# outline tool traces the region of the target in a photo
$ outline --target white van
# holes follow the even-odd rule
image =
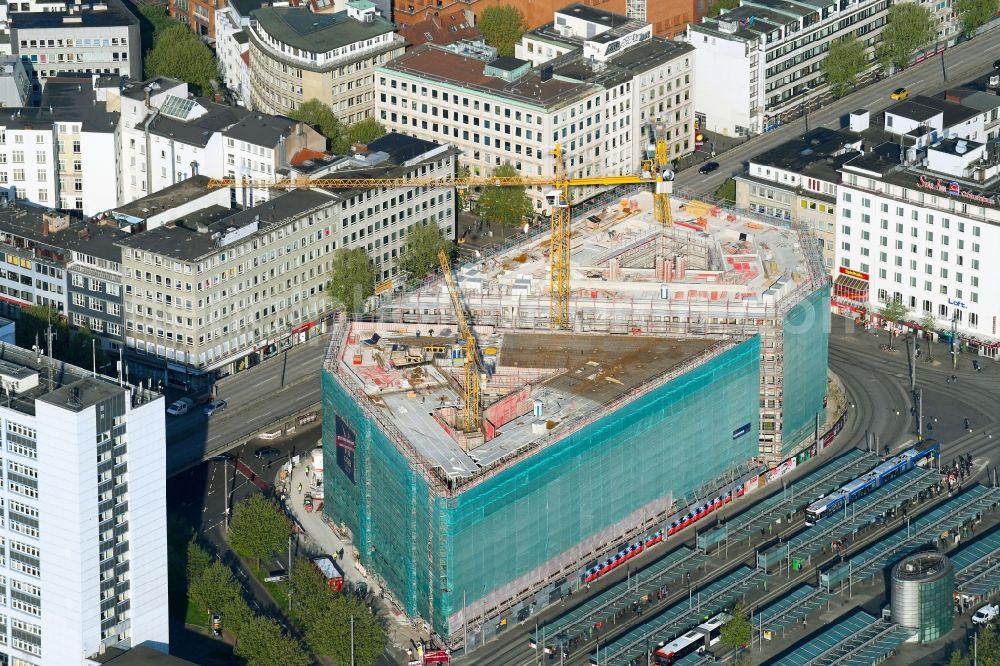
[[[190,398],[180,398],[169,406],[166,411],[167,414],[173,416],[179,416],[187,413],[194,405],[194,401]]]

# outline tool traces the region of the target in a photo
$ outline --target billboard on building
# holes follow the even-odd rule
[[[353,430],[344,422],[342,418],[338,415],[335,420],[336,436],[336,458],[338,466],[350,480],[352,484],[356,484],[355,475],[355,458],[356,436]]]

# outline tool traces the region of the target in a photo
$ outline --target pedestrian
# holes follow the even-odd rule
[[[302,482],[298,483],[298,491],[301,495],[302,492]]]

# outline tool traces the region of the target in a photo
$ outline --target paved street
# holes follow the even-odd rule
[[[228,405],[225,410],[210,417],[203,415],[201,406],[196,406],[189,414],[177,417],[167,416],[168,473],[174,473],[199,460],[207,454],[221,451],[226,444],[245,436],[251,435],[282,417],[320,402],[320,390],[319,372],[329,340],[328,336],[322,335],[303,344],[298,345],[246,371],[225,378],[218,382],[218,397],[227,401]],[[177,396],[168,393],[167,404]]]
[[[919,94],[933,94],[949,86],[954,86],[986,73],[994,59],[994,52],[1000,44],[1000,30],[995,29],[948,50],[943,55],[948,81],[943,78],[941,56],[934,57],[845,97],[808,115],[809,127],[826,126],[836,128],[846,121],[847,113],[864,107],[874,113],[890,105],[889,93],[897,87],[906,87],[912,96]],[[728,178],[743,171],[743,163],[751,157],[774,147],[804,132],[806,127],[806,118],[800,118],[778,129],[760,136],[730,151],[716,156],[721,168],[706,176],[699,175],[696,169],[689,169],[677,175],[676,184],[683,190],[696,194],[712,194]]]

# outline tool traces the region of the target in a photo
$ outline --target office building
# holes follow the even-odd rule
[[[461,150],[461,161],[476,175],[490,175],[496,167],[508,162],[522,174],[536,176],[555,174],[552,146],[559,142],[565,153],[569,177],[638,174],[650,126],[659,125],[668,138],[671,159],[693,151],[694,98],[693,50],[688,45],[653,37],[648,23],[615,17],[578,3],[558,12],[556,24],[525,35],[517,49],[520,57],[496,57],[496,51],[480,43],[419,46],[377,70],[378,119],[390,129],[439,142],[450,142]],[[537,210],[544,210],[544,187],[528,188]],[[573,188],[577,202],[601,191],[595,188]],[[558,37],[561,48],[537,57],[539,43],[553,44]]]
[[[749,158],[746,172],[736,176],[736,204],[739,208],[788,223],[805,225],[817,239],[823,255],[823,263],[828,272],[837,273],[834,266],[837,186],[840,180],[840,167],[847,161],[857,156],[864,141],[860,134],[819,127],[769,150]],[[867,111],[856,112],[867,116]]]
[[[131,368],[150,377],[208,386],[214,377],[242,370],[290,345],[321,333],[333,306],[326,292],[333,252],[341,248],[364,248],[373,260],[381,280],[395,275],[394,261],[405,245],[406,232],[415,224],[436,224],[448,238],[454,238],[454,202],[451,188],[390,188],[366,191],[305,189],[291,191],[240,212],[216,205],[180,215],[158,227],[120,241],[125,281],[125,345]],[[336,177],[338,169],[350,169],[351,177],[417,175],[446,178],[454,174],[453,149],[390,133],[368,145],[366,154],[353,156],[327,166],[322,175]]]
[[[363,565],[410,615],[421,615],[446,642],[472,650],[582,587],[588,570],[663,534],[695,508],[749,488],[729,484],[765,461],[776,464],[813,446],[815,429],[825,418],[829,283],[809,236],[741,216],[712,218],[709,205],[674,198],[674,220],[692,220],[666,229],[652,219],[652,195],[643,192],[640,212],[615,222],[613,213],[575,225],[569,331],[549,330],[550,303],[547,259],[525,244],[489,261],[455,267],[455,281],[483,356],[481,419],[472,430],[464,426],[463,355],[455,341],[456,317],[448,289],[441,281],[392,299],[371,319],[335,327],[323,372],[324,512],[353,541]],[[705,225],[693,223],[695,210],[705,210]],[[516,267],[496,272],[492,265]]]
[[[135,15],[119,0],[107,0],[85,6],[70,5],[63,11],[43,11],[21,12],[11,15],[10,40],[16,52],[30,68],[29,74],[33,82],[33,94],[37,97],[48,78],[69,73],[124,75],[139,81],[143,76],[140,25]]]
[[[0,654],[6,664],[85,664],[109,647],[126,648],[143,643],[165,653],[169,642],[167,579],[164,406],[162,396],[132,389],[59,362],[54,368],[32,351],[5,345],[0,358],[0,381],[5,395],[0,407],[4,448],[4,486],[0,491],[3,514],[0,576]]]
[[[25,69],[24,64],[18,56],[9,55],[0,60],[0,107],[20,107],[27,106],[31,98],[32,86],[30,78]]]
[[[161,77],[148,82],[127,84],[119,91],[112,90],[107,93],[120,107],[123,120],[121,131],[122,156],[121,160],[122,202],[130,202],[198,175],[220,178],[274,180],[277,169],[287,166],[288,157],[303,148],[323,150],[327,140],[310,126],[287,118],[252,112],[242,108],[215,103],[205,98],[189,98],[186,84]],[[250,206],[271,196],[267,188],[260,188],[240,193],[238,200],[241,205]]]
[[[330,106],[341,122],[352,123],[373,116],[375,104],[374,70],[404,52],[404,40],[394,33],[393,25],[379,14],[368,0],[351,0],[344,11],[333,13],[314,13],[309,7],[263,7],[252,12],[249,30],[249,44],[251,107],[256,110],[285,116],[312,98]]]
[[[744,0],[737,8],[724,11],[717,17],[705,19],[688,27],[687,40],[696,50],[695,60],[698,74],[695,87],[696,110],[703,119],[702,129],[733,136],[758,134],[779,125],[783,114],[826,92],[825,77],[822,67],[831,43],[848,35],[857,36],[865,45],[867,54],[874,69],[874,49],[885,23],[890,3],[883,0],[863,0],[859,2],[821,5],[799,0],[790,0],[778,6],[766,0]]]

